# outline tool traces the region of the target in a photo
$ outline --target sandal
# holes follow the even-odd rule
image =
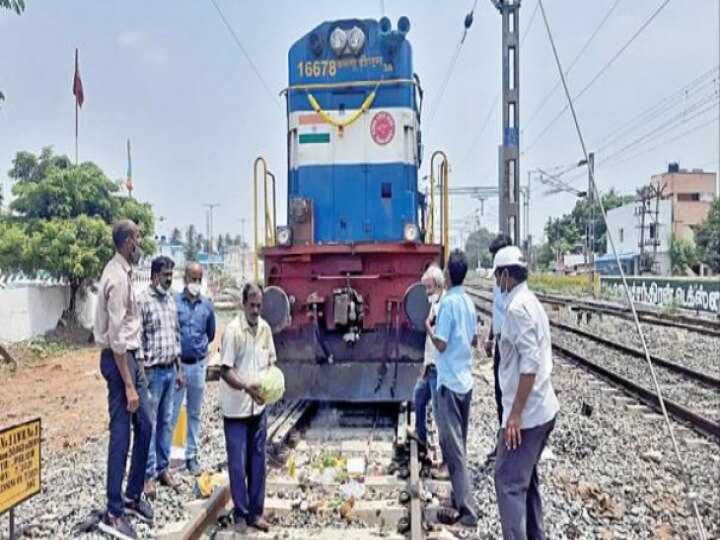
[[[440,523],[446,525],[453,525],[457,523],[460,517],[460,515],[458,511],[452,508],[443,508],[437,511],[437,518]]]

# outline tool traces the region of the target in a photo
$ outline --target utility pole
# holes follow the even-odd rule
[[[499,149],[499,188],[500,194],[499,217],[499,229],[511,237],[515,246],[520,244],[520,223],[519,208],[520,190],[519,173],[520,167],[519,152],[519,11],[521,0],[491,0],[502,16],[502,113],[503,121],[502,144]]]
[[[595,191],[593,182],[594,176],[594,151],[588,154],[588,217],[588,254],[589,258],[588,263],[590,271],[590,276],[589,287],[590,291],[594,296],[595,260],[594,246],[595,244],[595,211],[594,207],[595,197]]]
[[[203,205],[203,206],[209,209],[208,224],[208,233],[209,245],[208,254],[212,256],[213,250],[212,242],[213,240],[213,212],[214,208],[221,206],[219,203],[207,203]]]

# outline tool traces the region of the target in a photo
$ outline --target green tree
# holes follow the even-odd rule
[[[224,245],[226,246],[230,246],[234,245],[233,242],[231,235],[228,233],[226,233],[224,237]]]
[[[544,243],[533,247],[534,256],[533,257],[538,270],[545,271],[549,270],[556,259],[555,251],[551,248],[549,243]]]
[[[720,198],[716,198],[711,204],[708,217],[695,227],[695,243],[697,247],[698,256],[702,262],[711,267],[714,272],[720,273]]]
[[[117,186],[108,179],[98,166],[88,161],[75,167],[66,156],[55,156],[50,148],[45,148],[38,157],[28,152],[18,152],[8,174],[14,182],[12,192],[15,197],[10,206],[12,212],[0,226],[0,268],[11,271],[22,271],[29,274],[43,274],[67,280],[71,290],[68,318],[74,319],[77,293],[98,279],[103,267],[114,251],[111,232],[113,223],[120,219],[131,219],[137,223],[141,232],[143,250],[150,255],[156,250],[153,239],[154,219],[150,205],[119,195]]]
[[[181,231],[177,228],[173,228],[171,235],[170,242],[171,245],[181,245],[183,244]]]
[[[0,0],[0,8],[9,9],[15,11],[18,15],[24,11],[25,7],[25,0]]]
[[[225,249],[226,244],[225,244],[223,235],[219,233],[217,241],[216,248],[217,253],[223,253]]]
[[[478,260],[483,268],[492,268],[492,257],[488,250],[490,243],[497,236],[484,227],[480,227],[479,229],[471,233],[466,240],[465,249],[468,259],[469,268],[475,269],[478,265]]]
[[[190,224],[188,227],[186,232],[185,251],[185,259],[187,263],[191,262],[196,261],[198,253],[197,244],[197,233],[194,225]]]
[[[678,235],[671,234],[670,251],[671,270],[673,275],[686,275],[698,262],[698,257],[695,247],[691,241]]]
[[[571,212],[559,218],[550,218],[545,226],[545,233],[547,237],[549,246],[554,250],[565,252],[585,243],[585,232],[589,216],[590,205],[585,197],[577,200]],[[595,203],[595,224],[594,233],[595,243],[594,248],[596,253],[604,253],[606,249],[606,228],[600,210],[600,205]],[[606,211],[634,201],[634,196],[621,196],[612,189],[607,193],[600,196]]]

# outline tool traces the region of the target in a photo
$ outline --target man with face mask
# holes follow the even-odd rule
[[[499,287],[495,284],[493,292],[492,317],[488,336],[484,344],[484,349],[487,357],[493,357],[494,390],[495,394],[496,407],[498,416],[498,425],[502,424],[503,409],[502,404],[502,398],[498,372],[500,360],[499,344],[505,315],[505,294],[501,292]],[[489,247],[489,251],[494,258],[497,252],[503,248],[512,245],[512,240],[507,234],[499,234],[491,243]],[[492,463],[496,458],[497,448],[496,445],[487,457],[487,463]]]
[[[498,452],[495,473],[495,486],[504,539],[545,539],[537,465],[554,425],[559,406],[551,381],[552,360],[551,337],[547,314],[539,301],[527,286],[527,265],[520,250],[514,246],[508,246],[498,251],[494,260],[494,273],[497,285],[506,296],[506,313],[501,331],[499,376],[502,394],[503,408],[502,427],[498,436]]]
[[[235,527],[237,532],[244,532],[245,525],[264,531],[269,531],[269,524],[263,517],[266,479],[265,447],[267,432],[267,416],[263,397],[258,386],[254,382],[258,374],[275,363],[276,353],[271,330],[267,322],[260,317],[262,306],[262,290],[256,285],[248,282],[242,290],[243,311],[227,326],[223,336],[221,351],[220,405],[222,409],[227,452],[230,488],[234,506]]]
[[[121,220],[115,224],[112,235],[116,253],[104,268],[99,284],[94,327],[94,340],[102,347],[100,369],[108,387],[109,435],[107,474],[107,510],[98,525],[103,532],[116,538],[137,539],[135,531],[125,518],[125,514],[131,514],[146,522],[153,522],[153,512],[149,504],[141,497],[152,428],[148,399],[147,383],[142,365],[138,359],[141,342],[141,321],[135,297],[132,280],[132,265],[137,265],[142,255],[139,245],[140,233],[136,224],[129,220]],[[133,446],[131,464],[124,497],[122,491],[130,442],[131,424],[133,429]]]
[[[431,400],[434,417],[437,423],[437,373],[435,363],[435,358],[438,352],[428,335],[426,342],[424,356],[423,372],[414,389],[415,423],[415,429],[408,428],[408,435],[416,440],[424,449],[427,445],[427,404]],[[443,292],[444,282],[443,272],[436,264],[432,264],[422,276],[421,281],[426,290],[430,306],[430,311],[428,317],[434,326],[437,315],[437,308]]]
[[[152,498],[155,494],[155,480],[168,487],[178,489],[178,484],[169,471],[172,422],[175,388],[182,385],[182,372],[179,365],[181,350],[177,311],[175,301],[171,292],[174,263],[169,257],[161,256],[153,260],[151,266],[151,285],[139,295],[138,305],[142,322],[141,341],[150,398],[150,407],[153,430],[146,468],[145,495]]]
[[[203,275],[203,268],[197,261],[188,264],[185,270],[185,290],[176,296],[175,301],[177,306],[181,341],[181,363],[184,382],[175,393],[172,426],[176,425],[183,400],[186,396],[186,409],[188,421],[188,432],[186,448],[186,467],[195,477],[203,472],[198,459],[198,445],[209,345],[214,340],[216,331],[216,320],[213,306],[210,300],[200,294]]]

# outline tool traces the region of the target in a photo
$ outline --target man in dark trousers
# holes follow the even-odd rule
[[[269,523],[263,518],[266,477],[265,449],[267,432],[267,417],[263,398],[258,387],[253,382],[259,373],[275,363],[276,355],[271,329],[267,322],[260,317],[262,306],[262,290],[256,285],[248,282],[242,290],[243,310],[228,326],[224,332],[221,349],[221,368],[220,403],[223,413],[231,494],[233,500],[236,531],[244,532],[245,524],[262,531],[269,531]]]
[[[484,344],[484,349],[487,357],[492,357],[494,353],[493,367],[495,399],[498,418],[498,426],[501,426],[503,413],[502,398],[499,379],[500,352],[499,347],[501,332],[505,316],[505,306],[506,296],[499,288],[496,283],[493,287],[492,317],[488,336]],[[507,234],[500,234],[490,243],[489,250],[493,258],[500,249],[512,245],[512,240]],[[495,461],[497,453],[497,447],[496,445],[487,457],[487,463],[489,464]]]
[[[473,350],[477,345],[477,315],[473,302],[464,291],[463,284],[468,268],[466,253],[456,249],[450,253],[447,265],[445,282],[449,287],[440,301],[435,328],[427,320],[425,330],[439,352],[436,358],[438,405],[438,421],[439,437],[442,453],[448,468],[452,486],[453,509],[443,509],[438,514],[438,519],[443,523],[475,530],[478,520],[469,477],[466,448],[473,382],[472,371]]]
[[[113,240],[116,251],[115,255],[105,266],[100,280],[94,326],[94,339],[102,348],[100,363],[101,372],[107,383],[110,429],[107,470],[107,510],[99,524],[100,530],[113,537],[123,539],[136,539],[137,534],[125,518],[125,514],[131,514],[146,522],[153,522],[153,512],[149,504],[141,497],[152,430],[147,383],[140,358],[141,322],[132,282],[132,265],[137,265],[142,255],[139,245],[140,233],[136,224],[128,220],[121,220],[113,228]],[[131,424],[134,432],[132,458],[124,498],[122,488],[130,442]]]
[[[545,540],[545,535],[537,465],[543,450],[554,427],[559,404],[551,382],[552,360],[551,336],[548,318],[545,309],[527,285],[528,269],[522,253],[516,246],[508,246],[498,251],[494,259],[494,273],[498,287],[506,294],[507,303],[504,323],[501,332],[499,377],[502,391],[503,409],[502,428],[498,436],[498,452],[495,470],[495,487],[504,540]]]

